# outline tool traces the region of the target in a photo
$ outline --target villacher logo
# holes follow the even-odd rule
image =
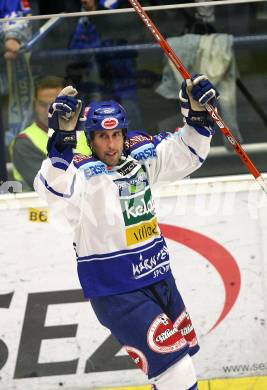
[[[107,117],[109,118],[105,118],[101,123],[101,126],[105,129],[109,130],[114,129],[118,126],[119,122],[118,121],[115,117]]]
[[[173,325],[172,321],[167,317],[167,315],[162,313],[158,316],[155,319],[152,323],[148,331],[147,335],[147,339],[149,347],[154,351],[163,354],[177,351],[183,348],[188,344],[186,340],[179,331],[178,327]]]

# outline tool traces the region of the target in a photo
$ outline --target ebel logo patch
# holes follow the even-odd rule
[[[147,339],[150,349],[156,352],[164,354],[167,353],[175,352],[187,346],[187,342],[176,325],[170,320],[166,314],[162,313],[154,319],[148,331],[147,335]]]
[[[109,130],[113,129],[117,127],[119,122],[118,121],[115,117],[107,117],[109,118],[105,118],[101,123],[101,126],[105,129]]]

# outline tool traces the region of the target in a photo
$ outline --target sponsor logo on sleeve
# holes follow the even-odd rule
[[[87,179],[91,178],[93,176],[97,176],[99,175],[108,173],[107,168],[106,170],[106,165],[98,162],[97,163],[89,164],[84,165],[83,168],[84,174]]]
[[[187,346],[187,342],[176,325],[170,320],[166,314],[162,313],[154,319],[148,331],[147,336],[147,341],[150,349],[156,352],[164,354],[178,351]]]
[[[153,146],[155,145],[149,144],[151,145],[146,145],[139,148],[138,148],[131,153],[131,156],[135,159],[139,161],[143,161],[149,159],[154,158],[157,156],[155,147]]]
[[[126,147],[127,148],[131,148],[139,144],[147,143],[151,144],[151,142],[153,139],[153,137],[149,135],[144,135],[140,134],[131,137],[127,139],[125,143]]]
[[[73,162],[76,164],[78,164],[89,159],[90,159],[90,157],[80,154],[75,154],[73,158]]]

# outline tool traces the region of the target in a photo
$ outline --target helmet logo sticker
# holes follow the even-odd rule
[[[103,113],[106,114],[111,114],[115,111],[114,110],[113,108],[105,108],[104,110],[103,108]]]
[[[108,130],[109,129],[113,129],[117,127],[119,123],[117,119],[114,117],[109,117],[102,120],[101,125],[103,128]]]

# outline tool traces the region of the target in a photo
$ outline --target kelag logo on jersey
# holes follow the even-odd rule
[[[153,200],[151,194],[149,187],[145,187],[144,191],[138,192],[129,197],[123,198],[121,200],[121,204],[122,206],[124,219],[126,226],[134,225],[143,221],[151,220],[155,214],[155,205]]]
[[[119,189],[121,207],[126,228],[126,240],[128,246],[148,240],[153,236],[160,236],[157,220],[155,216],[155,205],[150,190],[146,173],[141,166],[139,170],[135,176],[129,179],[115,181]]]

